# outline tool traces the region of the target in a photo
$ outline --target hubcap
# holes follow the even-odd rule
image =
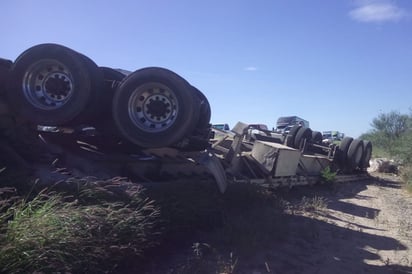
[[[175,93],[168,87],[159,83],[148,83],[138,87],[138,88],[134,90],[129,100],[128,105],[129,116],[134,125],[147,132],[160,132],[165,130],[172,126],[176,119],[179,108]]]
[[[73,78],[68,68],[61,63],[55,60],[41,60],[30,67],[24,76],[23,81],[23,91],[25,96],[32,105],[43,110],[47,110],[58,109],[66,103],[73,94]]]

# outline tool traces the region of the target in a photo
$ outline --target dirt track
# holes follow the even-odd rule
[[[286,240],[274,249],[265,253],[266,261],[270,271],[262,269],[251,269],[252,273],[297,273],[412,273],[412,196],[405,191],[397,181],[393,181],[380,179],[362,183],[348,183],[339,185],[335,190],[317,189],[313,188],[308,192],[308,188],[300,188],[297,194],[291,192],[287,200],[297,202],[302,196],[313,197],[323,197],[328,201],[327,208],[310,212],[306,211],[291,215],[288,226],[291,230]]]

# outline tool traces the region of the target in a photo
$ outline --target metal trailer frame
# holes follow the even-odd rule
[[[293,187],[291,186],[310,185],[322,181],[321,174],[327,168],[338,173],[340,172],[337,162],[337,157],[339,154],[338,146],[334,144],[323,145],[309,142],[309,140],[305,140],[298,149],[286,146],[288,135],[265,131],[255,133],[252,139],[249,131],[257,129],[246,124],[239,122],[233,129],[231,133],[222,136],[222,132],[219,133],[219,138],[212,140],[212,148],[215,158],[220,158],[224,171],[232,178],[233,182],[246,182],[255,183],[267,187],[274,188],[284,186]],[[367,179],[369,177],[365,169],[358,169],[350,174],[336,175],[336,181],[343,182]],[[222,168],[212,169],[208,168],[214,177],[223,178],[224,174],[218,175]],[[224,185],[221,181],[217,183],[221,186]]]

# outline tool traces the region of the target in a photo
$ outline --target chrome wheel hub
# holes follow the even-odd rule
[[[40,109],[47,110],[58,109],[66,103],[73,94],[73,78],[67,67],[55,60],[41,60],[30,67],[24,76],[23,81],[23,91],[25,96],[31,104]]]
[[[159,83],[148,83],[138,87],[138,88],[134,90],[129,100],[128,105],[129,116],[132,122],[139,128],[147,132],[160,132],[172,126],[176,119],[177,114],[179,110],[177,99],[174,92],[168,87]]]

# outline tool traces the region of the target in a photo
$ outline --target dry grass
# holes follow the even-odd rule
[[[298,208],[303,211],[309,212],[320,211],[327,209],[328,201],[325,197],[321,197],[317,196],[310,198],[304,196],[301,201],[298,205]]]
[[[0,272],[4,273],[53,272],[77,273],[84,272],[110,272],[116,270],[121,262],[126,259],[141,257],[146,249],[150,248],[157,244],[159,211],[152,201],[144,197],[142,188],[121,181],[94,181],[89,179],[73,180],[72,184],[77,182],[79,191],[68,196],[45,190],[36,195],[33,199],[21,199],[7,208],[0,216],[1,237],[0,246]]]

